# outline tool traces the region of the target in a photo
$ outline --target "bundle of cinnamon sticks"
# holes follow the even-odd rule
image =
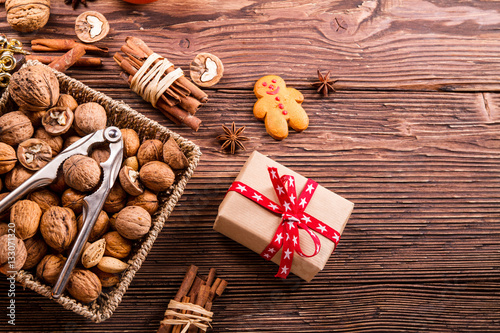
[[[211,310],[214,299],[218,296],[221,296],[227,285],[227,281],[221,279],[216,277],[216,269],[211,268],[207,277],[201,277],[197,275],[198,271],[198,267],[191,265],[185,276],[183,281],[173,301],[181,305],[188,304],[192,306],[194,304],[196,307],[206,311],[198,311],[198,313],[205,313],[205,317],[210,316],[209,311]],[[165,314],[164,320],[160,323],[160,327],[157,333],[180,333],[185,327],[181,320],[177,320],[173,317],[178,317],[171,310],[167,310]],[[187,318],[196,318],[194,314],[190,316],[189,307],[178,306],[179,309],[186,308],[180,312]],[[187,332],[191,333],[204,332],[198,325],[190,325]],[[211,319],[206,322],[210,322]]]
[[[156,107],[168,118],[173,122],[177,124],[184,124],[197,131],[202,121],[194,116],[201,104],[207,102],[208,98],[207,94],[190,81],[185,76],[181,76],[170,85],[156,103]],[[149,57],[154,53],[141,39],[134,37],[127,37],[125,44],[120,48],[127,58],[118,53],[114,54],[114,59],[124,71],[120,75],[130,86],[133,78]],[[166,71],[164,76],[175,70],[174,66],[170,66]],[[160,60],[155,60],[153,66]]]

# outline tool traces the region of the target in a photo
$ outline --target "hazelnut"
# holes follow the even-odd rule
[[[75,111],[74,126],[75,129],[78,134],[79,135],[83,136],[105,128],[106,126],[107,118],[105,109],[100,105],[94,102],[90,102],[83,104],[79,105]]]
[[[30,138],[34,134],[34,129],[32,124],[28,117],[25,116],[23,112],[19,111],[11,112],[5,114],[0,117],[0,141],[1,141],[9,145],[14,146]]]
[[[86,268],[90,268],[97,265],[100,261],[103,258],[106,246],[106,242],[105,239],[100,239],[86,246],[82,254],[81,259],[82,265]]]
[[[4,174],[8,172],[13,169],[16,163],[17,159],[15,150],[9,145],[2,142],[0,142],[0,174]]]
[[[145,190],[144,193],[138,196],[134,197],[130,197],[127,203],[127,206],[138,206],[144,208],[149,214],[153,215],[157,210],[159,206],[158,200],[156,194],[148,190]]]
[[[78,106],[78,105],[77,101],[70,95],[66,94],[61,94],[57,103],[56,106],[61,107],[66,107],[70,109],[73,113]]]
[[[61,136],[53,136],[48,133],[43,127],[36,129],[34,136],[34,138],[40,139],[41,140],[45,142],[51,147],[52,155],[53,157],[57,155],[62,150],[63,146],[63,140]]]
[[[45,26],[48,21],[50,13],[50,0],[7,0],[5,3],[7,14],[7,20],[13,29],[25,33],[37,30]]]
[[[101,169],[98,163],[93,159],[87,156],[81,155],[73,155],[66,160],[63,164],[63,169],[64,179],[67,185],[79,191],[83,192],[90,191],[98,185],[101,177]]]
[[[95,273],[98,277],[101,282],[103,288],[104,287],[112,287],[119,283],[120,282],[120,278],[119,274],[116,274],[104,272],[100,270],[96,267],[93,267],[91,271]]]
[[[38,204],[41,209],[42,213],[46,211],[49,208],[53,206],[59,206],[60,204],[60,200],[59,196],[47,189],[43,188],[32,192],[28,195],[28,200],[30,200]]]
[[[133,196],[137,196],[143,193],[144,191],[142,184],[139,181],[139,172],[134,170],[131,167],[123,166],[119,174],[119,180],[122,187],[127,193]]]
[[[68,187],[66,183],[65,182],[63,172],[60,170],[59,170],[56,178],[49,186],[50,190],[56,193],[61,193],[65,191]]]
[[[27,256],[27,251],[23,241],[11,234],[7,234],[0,237],[0,273],[7,274],[12,271],[19,271],[23,266],[26,260]],[[12,251],[12,246],[13,244],[16,250]],[[14,254],[14,258],[12,258],[12,254]],[[11,265],[13,262],[13,267]]]
[[[64,141],[63,148],[64,149],[68,148],[68,147],[82,138],[83,137],[77,136],[70,136]]]
[[[9,228],[7,223],[0,223],[0,236],[2,236],[9,233]]]
[[[109,146],[102,146],[104,147],[99,147],[92,150],[90,157],[92,158],[99,164],[103,163],[103,162],[107,161],[110,155],[110,151]]]
[[[25,240],[24,242],[27,252],[27,258],[22,268],[26,270],[35,267],[42,259],[46,255],[48,248],[46,244],[41,237],[37,236],[33,237]]]
[[[163,148],[163,156],[164,162],[168,164],[172,169],[185,169],[188,165],[188,161],[186,157],[180,149],[176,141],[171,137],[170,137],[164,145]]]
[[[71,209],[63,207],[50,207],[42,216],[40,223],[40,231],[46,243],[56,251],[61,252],[69,248],[69,247],[77,235],[77,226],[75,214]]]
[[[136,155],[138,150],[140,146],[140,139],[136,131],[132,129],[124,128],[126,129],[121,129],[123,143],[124,149],[124,156],[126,157],[130,157]]]
[[[175,175],[170,167],[165,163],[157,161],[152,161],[142,166],[140,170],[140,179],[143,184],[149,189],[156,192],[163,191],[167,190],[173,184],[175,179]]]
[[[161,161],[163,152],[163,144],[160,140],[154,139],[152,140],[147,140],[142,143],[138,150],[137,154],[137,158],[139,162],[140,166],[142,166],[147,163],[151,161]]]
[[[37,266],[36,274],[38,278],[39,278],[50,284],[55,284],[64,266],[66,260],[61,254],[57,255],[49,254],[42,258],[41,262]]]
[[[83,210],[84,199],[86,195],[86,194],[83,193],[73,189],[72,188],[68,188],[68,189],[64,191],[61,198],[63,208],[64,207],[66,207],[71,209],[76,214],[81,214]]]
[[[15,232],[16,236],[23,240],[30,238],[34,236],[38,230],[38,228],[42,214],[41,208],[39,206],[36,202],[28,200],[19,200],[12,206],[10,216],[10,222],[15,224]]]
[[[116,231],[112,231],[105,234],[104,238],[106,242],[105,255],[114,257],[120,259],[127,257],[131,253],[132,245],[131,241],[123,237]]]
[[[13,169],[6,174],[5,179],[5,185],[8,190],[11,191],[15,190],[18,187],[28,179],[36,172],[32,171],[25,168],[21,165],[16,165]]]
[[[115,221],[115,226],[120,235],[128,239],[134,240],[139,239],[148,233],[148,232],[151,227],[151,216],[146,210],[141,207],[135,206],[129,206],[122,209],[118,214]]]
[[[42,124],[45,130],[51,135],[57,136],[64,134],[69,131],[71,127],[74,120],[74,113],[67,107],[54,107],[49,109],[42,119]]]
[[[99,279],[95,274],[88,270],[80,269],[75,269],[71,274],[69,278],[66,290],[71,294],[74,298],[83,303],[89,303],[97,299],[102,291],[102,287],[101,283]]]
[[[134,170],[137,171],[139,170],[139,164],[136,156],[132,156],[125,159],[122,164],[122,168],[124,166],[128,166]]]
[[[39,139],[32,138],[20,143],[17,149],[17,156],[20,163],[25,167],[30,170],[38,170],[44,167],[48,162],[52,160],[52,152],[51,148],[49,144]]]
[[[119,211],[126,206],[127,197],[127,193],[123,189],[119,183],[120,182],[115,182],[113,188],[111,189],[105,202],[103,208],[107,213],[114,213]]]
[[[223,65],[220,59],[216,56],[212,54],[208,53],[199,53],[193,60],[190,65],[190,76],[194,83],[202,87],[210,87],[214,85],[219,82],[223,75],[224,69]]]
[[[96,42],[104,38],[108,34],[109,30],[109,24],[105,17],[101,13],[93,11],[88,11],[79,15],[76,20],[75,25],[75,31],[78,38],[82,41],[86,43],[91,43]]]
[[[88,240],[90,242],[94,242],[103,236],[106,231],[108,230],[109,226],[109,218],[106,212],[102,210],[99,214],[97,219],[91,232],[90,233]],[[78,217],[77,224],[79,232],[82,229],[83,225],[83,214]]]
[[[46,113],[48,111],[24,111],[20,110],[31,122],[32,124],[35,128],[41,126],[43,117]]]
[[[29,111],[41,111],[49,109],[56,104],[59,98],[59,83],[57,77],[51,69],[43,65],[35,65],[21,68],[18,72],[12,75],[8,88],[10,94],[12,98],[21,109]]]

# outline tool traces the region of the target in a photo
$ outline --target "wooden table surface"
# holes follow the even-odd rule
[[[169,0],[138,6],[115,0],[97,0],[88,3],[88,9],[104,13],[112,26],[108,37],[99,44],[109,46],[111,53],[117,52],[127,36],[138,36],[185,71],[196,54],[206,51],[218,55],[225,65],[224,77],[216,87],[207,90],[211,100],[197,114],[203,122],[198,132],[174,125],[129,90],[119,77],[120,68],[108,57],[100,70],[71,69],[66,73],[89,86],[127,104],[199,145],[203,153],[199,166],[148,257],[113,316],[102,324],[94,324],[35,293],[18,287],[15,331],[155,332],[169,301],[175,294],[190,263],[206,273],[213,266],[230,284],[224,295],[215,302],[213,332],[473,332],[500,331],[500,1],[355,0],[351,1]],[[355,208],[338,247],[323,271],[309,284],[292,275],[285,281],[273,277],[278,267],[261,259],[258,255],[211,229],[223,196],[250,153],[256,149],[355,203]],[[311,125],[302,133],[292,133],[280,143],[266,134],[263,123],[253,118],[253,83],[265,74],[277,74],[304,94]],[[81,5],[75,12],[61,0],[52,0],[52,13],[48,25],[34,34],[17,34],[6,23],[4,9],[0,13],[0,31],[27,44],[34,38],[74,38],[74,20],[85,8]],[[245,133],[251,138],[246,150],[233,156],[222,152],[215,137],[221,133],[221,124],[228,124],[246,125]],[[338,91],[325,99],[310,86],[317,78],[316,70],[331,71]],[[0,308],[7,307],[7,282],[1,278]],[[0,330],[12,330],[2,314]]]

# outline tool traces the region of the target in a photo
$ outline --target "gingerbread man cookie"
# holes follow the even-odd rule
[[[309,120],[307,115],[301,104],[304,99],[303,95],[297,90],[293,88],[287,88],[285,82],[281,77],[273,75],[269,75],[261,78],[257,81],[254,87],[254,92],[258,99],[254,106],[253,111],[255,117],[261,120],[264,120],[267,133],[277,140],[282,140],[288,136],[288,126],[292,127],[294,130],[299,132],[305,130],[308,126]]]

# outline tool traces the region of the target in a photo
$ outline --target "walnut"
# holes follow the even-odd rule
[[[82,41],[86,43],[91,43],[96,42],[104,38],[108,34],[109,30],[109,24],[105,17],[101,13],[93,11],[88,11],[79,15],[76,20],[75,25],[75,31],[78,38]]]
[[[107,118],[105,109],[100,105],[93,102],[89,102],[84,104],[79,105],[75,111],[74,126],[77,133],[82,136],[92,133],[98,130],[104,129],[106,126]]]
[[[64,179],[67,185],[79,191],[83,192],[90,191],[98,185],[101,177],[101,169],[98,163],[93,159],[87,156],[81,155],[73,155],[66,160],[63,164],[63,169]]]
[[[90,270],[93,272],[97,275],[100,281],[101,281],[102,287],[112,287],[119,283],[120,282],[120,278],[119,274],[116,274],[104,272],[100,270],[96,267],[94,267]]]
[[[25,168],[21,165],[16,165],[11,171],[6,174],[5,179],[5,185],[8,190],[11,191],[15,190],[18,187],[28,179],[36,172],[32,171]]]
[[[56,106],[63,107],[67,107],[72,111],[74,112],[78,105],[77,101],[70,95],[66,94],[61,94],[56,105]]]
[[[119,213],[114,213],[109,219],[109,223],[110,227],[112,230],[116,230],[115,224],[116,218],[118,214]]]
[[[109,226],[109,218],[106,212],[102,210],[99,214],[97,219],[91,232],[90,233],[88,240],[90,242],[94,242],[103,236],[106,231],[108,230]],[[83,225],[83,215],[80,215],[77,220],[77,224],[79,232],[82,229]]]
[[[223,64],[220,59],[216,56],[212,54],[208,53],[199,53],[193,60],[190,65],[190,76],[194,83],[202,87],[210,87],[214,85],[219,82],[223,75],[224,69]]]
[[[30,193],[27,198],[32,201],[37,203],[41,209],[42,213],[49,209],[50,207],[55,206],[59,206],[60,204],[60,200],[59,196],[47,189],[43,188],[38,190],[37,190]]]
[[[36,202],[28,200],[19,200],[12,206],[10,216],[10,222],[15,225],[15,232],[16,236],[23,240],[30,238],[34,236],[38,230],[38,228],[42,214],[42,210]]]
[[[140,139],[136,131],[132,129],[124,128],[126,129],[121,129],[123,143],[124,149],[124,156],[126,157],[130,157],[136,155],[138,150],[140,146]]]
[[[25,240],[24,242],[27,252],[27,258],[22,268],[26,270],[26,269],[30,269],[36,266],[42,259],[46,255],[48,248],[46,244],[41,237],[37,236],[33,237]]]
[[[106,242],[105,239],[100,239],[94,242],[86,247],[82,253],[81,259],[82,265],[86,268],[90,268],[97,265],[100,261],[103,258],[106,246]]]
[[[42,216],[40,223],[40,231],[46,243],[56,251],[61,252],[69,248],[69,247],[77,235],[77,226],[75,214],[71,209],[64,207],[50,207]]]
[[[39,170],[45,166],[48,162],[52,160],[52,152],[51,148],[49,144],[39,139],[32,138],[27,140],[20,143],[17,149],[17,156],[20,163],[25,167],[30,170]]]
[[[119,180],[122,187],[127,193],[133,196],[137,196],[143,193],[144,191],[142,184],[139,181],[139,172],[134,170],[130,167],[124,166],[119,173]]]
[[[40,139],[41,140],[45,142],[51,147],[52,155],[53,157],[57,155],[62,150],[64,141],[62,137],[60,136],[53,136],[48,133],[43,127],[36,129],[34,136],[34,138]]]
[[[142,143],[137,152],[137,158],[139,162],[140,166],[142,166],[147,163],[151,161],[161,161],[163,152],[163,143],[159,140],[154,139],[152,140],[147,140]]]
[[[119,211],[126,206],[127,197],[127,193],[123,189],[119,183],[120,182],[115,182],[114,186],[109,193],[107,198],[104,204],[103,209],[108,213],[115,213]]]
[[[49,134],[54,136],[61,135],[67,133],[70,129],[73,123],[74,119],[74,114],[69,107],[53,107],[47,111],[42,120],[42,124],[44,128]]]
[[[131,253],[132,245],[131,241],[123,237],[116,231],[112,231],[105,234],[104,238],[106,241],[105,255],[114,257],[120,259],[127,257]]]
[[[77,136],[70,136],[64,141],[63,148],[64,149],[68,148],[68,147],[82,138],[83,137]]]
[[[66,183],[65,184],[64,176],[62,170],[59,170],[56,178],[49,186],[50,190],[57,193],[61,193],[65,191],[68,187]]]
[[[36,65],[22,68],[16,73],[12,75],[8,88],[11,97],[22,110],[33,111],[42,111],[50,108],[56,104],[59,98],[59,83],[57,78],[51,69],[43,65]]]
[[[139,239],[148,233],[148,232],[151,227],[151,216],[146,210],[141,207],[135,206],[129,206],[122,209],[118,214],[115,221],[115,226],[120,235],[128,239],[134,240]]]
[[[8,234],[10,228],[9,227],[7,223],[0,223],[0,236],[2,236],[6,234]]]
[[[14,146],[28,139],[32,136],[34,132],[34,128],[29,118],[25,116],[23,112],[19,111],[11,112],[5,114],[0,117],[0,141],[1,141],[9,145]]]
[[[127,203],[127,206],[138,206],[144,208],[149,214],[153,215],[157,210],[159,206],[159,203],[156,194],[148,190],[145,190],[144,193],[138,196],[134,197],[130,197]]]
[[[139,164],[136,156],[132,156],[125,159],[122,164],[122,168],[124,166],[128,166],[134,170],[137,171],[139,170]]]
[[[32,124],[35,128],[41,126],[43,117],[46,113],[48,111],[26,111],[20,110],[25,116],[29,118]]]
[[[50,0],[7,0],[5,3],[7,14],[7,20],[11,27],[16,30],[25,33],[37,30],[45,26],[48,21],[50,13]]]
[[[17,161],[17,158],[15,150],[9,145],[5,143],[1,142],[0,143],[0,174],[4,174],[8,172],[13,169]]]
[[[49,254],[44,257],[37,266],[36,274],[38,278],[39,278],[50,284],[55,284],[58,278],[58,277],[64,266],[66,260],[60,253],[59,255]]]
[[[27,251],[23,241],[12,234],[8,234],[0,237],[0,273],[7,274],[12,271],[19,271],[23,266],[26,260],[27,256]],[[14,247],[14,250],[11,248]]]
[[[119,273],[123,271],[129,267],[129,265],[116,258],[107,256],[104,256],[97,265],[97,268],[105,272],[110,273]]]
[[[86,195],[86,194],[78,191],[71,188],[68,188],[68,189],[64,191],[61,198],[63,208],[64,207],[66,207],[71,209],[75,212],[74,213],[78,215],[82,213],[83,209],[84,199]]]
[[[66,290],[71,294],[74,298],[83,303],[89,303],[97,299],[102,291],[102,287],[101,283],[99,279],[95,274],[88,270],[80,269],[75,269],[71,274],[69,278]]]
[[[186,157],[180,149],[176,141],[171,137],[170,137],[164,145],[163,148],[163,156],[164,162],[168,164],[172,169],[185,169],[188,165],[188,161]]]
[[[94,159],[99,164],[104,162],[107,161],[110,155],[110,151],[109,146],[101,146],[103,147],[98,147],[92,150],[90,157]]]
[[[140,171],[140,179],[143,184],[148,188],[153,191],[158,192],[167,190],[173,184],[175,179],[175,175],[170,167],[165,163],[157,161],[153,161],[148,163],[141,167]]]

